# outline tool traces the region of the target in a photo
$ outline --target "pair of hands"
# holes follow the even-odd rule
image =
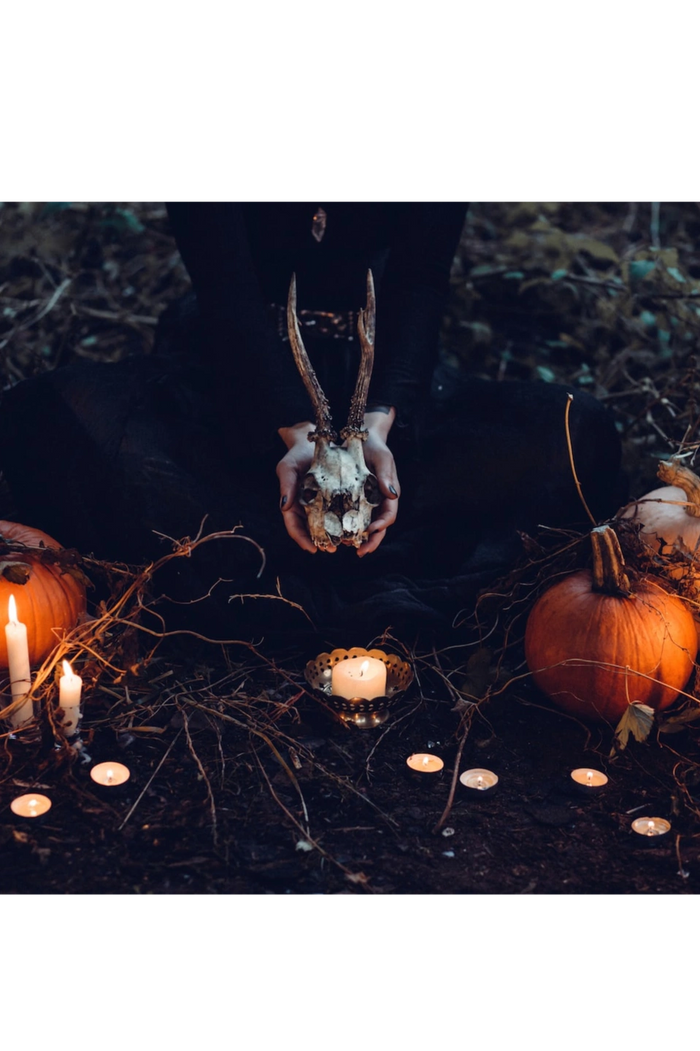
[[[384,538],[387,529],[397,518],[400,489],[393,455],[387,445],[388,435],[395,418],[394,407],[388,412],[369,412],[365,414],[364,424],[369,433],[363,446],[366,465],[377,477],[382,498],[369,527],[367,540],[357,550],[358,557],[363,557],[376,549]],[[318,550],[309,536],[304,508],[298,503],[298,495],[304,478],[312,462],[314,447],[307,436],[316,427],[309,420],[278,431],[288,450],[277,466],[276,472],[280,483],[280,506],[288,534],[304,550],[314,553]],[[328,552],[335,552],[336,548],[328,548]]]

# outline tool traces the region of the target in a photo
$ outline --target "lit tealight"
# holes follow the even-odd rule
[[[432,775],[438,775],[443,771],[444,765],[444,761],[439,757],[430,753],[415,753],[406,758],[406,763],[410,772],[419,776]]]
[[[12,812],[18,817],[28,819],[35,819],[41,817],[49,811],[52,805],[51,800],[44,795],[31,793],[14,798],[10,805]]]
[[[576,788],[581,794],[588,795],[595,794],[608,784],[608,778],[603,772],[588,768],[578,768],[570,772],[570,776],[574,783]]]
[[[498,776],[492,771],[480,768],[475,768],[464,771],[459,778],[461,784],[468,790],[476,794],[484,795],[491,794],[496,790],[499,780]]]
[[[658,842],[658,837],[662,837],[670,831],[671,827],[670,822],[665,819],[657,817],[639,817],[632,821],[631,826],[633,831],[642,838],[647,843],[653,841],[654,843]]]
[[[90,776],[97,785],[108,788],[117,787],[126,783],[130,777],[130,772],[129,768],[122,764],[117,762],[103,762],[92,767],[90,771]]]

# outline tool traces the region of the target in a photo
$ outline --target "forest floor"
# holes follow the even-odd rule
[[[307,690],[303,670],[312,653],[166,639],[145,648],[128,617],[105,638],[102,659],[85,669],[96,685],[85,708],[83,757],[54,746],[44,724],[40,741],[0,740],[0,894],[694,894],[700,887],[700,751],[695,719],[656,722],[648,738],[615,748],[614,726],[583,723],[554,708],[525,675],[522,650],[522,614],[506,635],[501,624],[481,647],[468,646],[456,627],[454,643],[439,650],[414,651],[395,638],[385,642],[413,664],[415,681],[384,726],[364,731],[344,725]],[[700,208],[696,205],[474,204],[460,247],[443,334],[443,357],[461,370],[502,381],[565,382],[593,393],[611,407],[622,437],[630,494],[637,497],[654,487],[658,459],[698,447],[696,350],[700,325]],[[111,360],[149,352],[159,313],[188,286],[161,204],[73,205],[6,205],[0,209],[0,372],[4,385],[77,359]],[[132,774],[124,790],[112,798],[97,793],[88,775],[92,764],[105,760],[126,763]],[[53,806],[42,822],[18,822],[8,804],[27,790],[49,795]],[[468,766],[494,770],[500,781],[495,794],[474,800],[455,779]],[[425,784],[406,776],[407,755],[433,751],[446,762],[443,775]],[[588,800],[574,792],[569,771],[582,765],[605,771],[610,781]],[[630,831],[637,816],[665,817],[672,831],[650,844]],[[0,491],[0,518],[13,519],[11,497]],[[692,699],[672,711],[693,715]],[[105,658],[123,666],[112,675]]]

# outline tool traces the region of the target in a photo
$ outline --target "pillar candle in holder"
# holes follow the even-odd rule
[[[349,699],[356,698],[361,698],[369,700],[384,696],[386,692],[387,672],[385,663],[377,658],[367,657],[352,657],[338,662],[332,669],[331,689],[333,694]]]
[[[81,716],[81,704],[82,678],[73,673],[70,662],[63,660],[63,674],[60,679],[59,686],[59,705],[64,714],[62,727],[68,737],[73,736],[78,732],[78,727]]]
[[[8,665],[11,693],[13,700],[27,696],[31,688],[31,674],[26,625],[18,621],[15,596],[11,594],[9,598],[8,620],[5,629],[8,657]],[[28,697],[25,702],[9,716],[12,729],[17,729],[31,720],[33,716],[33,703]]]

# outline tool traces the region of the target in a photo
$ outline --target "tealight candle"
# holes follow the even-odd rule
[[[439,776],[442,772],[444,768],[444,761],[439,757],[430,753],[414,753],[406,759],[407,768],[410,776],[418,778],[422,780],[431,780],[431,777]]]
[[[499,778],[494,772],[480,768],[475,768],[464,771],[459,778],[461,784],[468,790],[477,795],[491,795],[496,789],[498,784]]]
[[[638,845],[651,846],[656,846],[670,830],[671,826],[670,822],[665,819],[657,817],[639,817],[632,821],[631,826],[633,831],[640,837]]]
[[[353,657],[338,662],[332,669],[331,688],[332,694],[349,699],[361,698],[369,700],[386,695],[387,668],[384,662],[376,658],[368,657]]]
[[[52,805],[51,800],[44,795],[31,793],[22,795],[11,801],[10,806],[13,813],[18,817],[23,819],[34,820],[44,816],[50,809]]]
[[[8,622],[5,628],[8,658],[8,666],[12,699],[26,697],[31,688],[31,674],[26,625],[18,621],[16,601],[12,593],[9,598],[8,615]],[[33,718],[33,704],[30,698],[10,715],[10,724],[13,729],[18,729]]]
[[[126,784],[130,777],[130,772],[129,768],[122,764],[117,762],[103,762],[92,767],[90,771],[90,776],[96,786],[112,791],[117,789]]]
[[[572,771],[570,775],[578,792],[588,796],[596,794],[608,784],[608,777],[600,771],[587,768],[578,768]]]
[[[81,716],[81,702],[82,678],[73,673],[70,662],[63,660],[63,674],[60,679],[59,686],[59,705],[64,714],[62,727],[68,737],[76,734]]]

